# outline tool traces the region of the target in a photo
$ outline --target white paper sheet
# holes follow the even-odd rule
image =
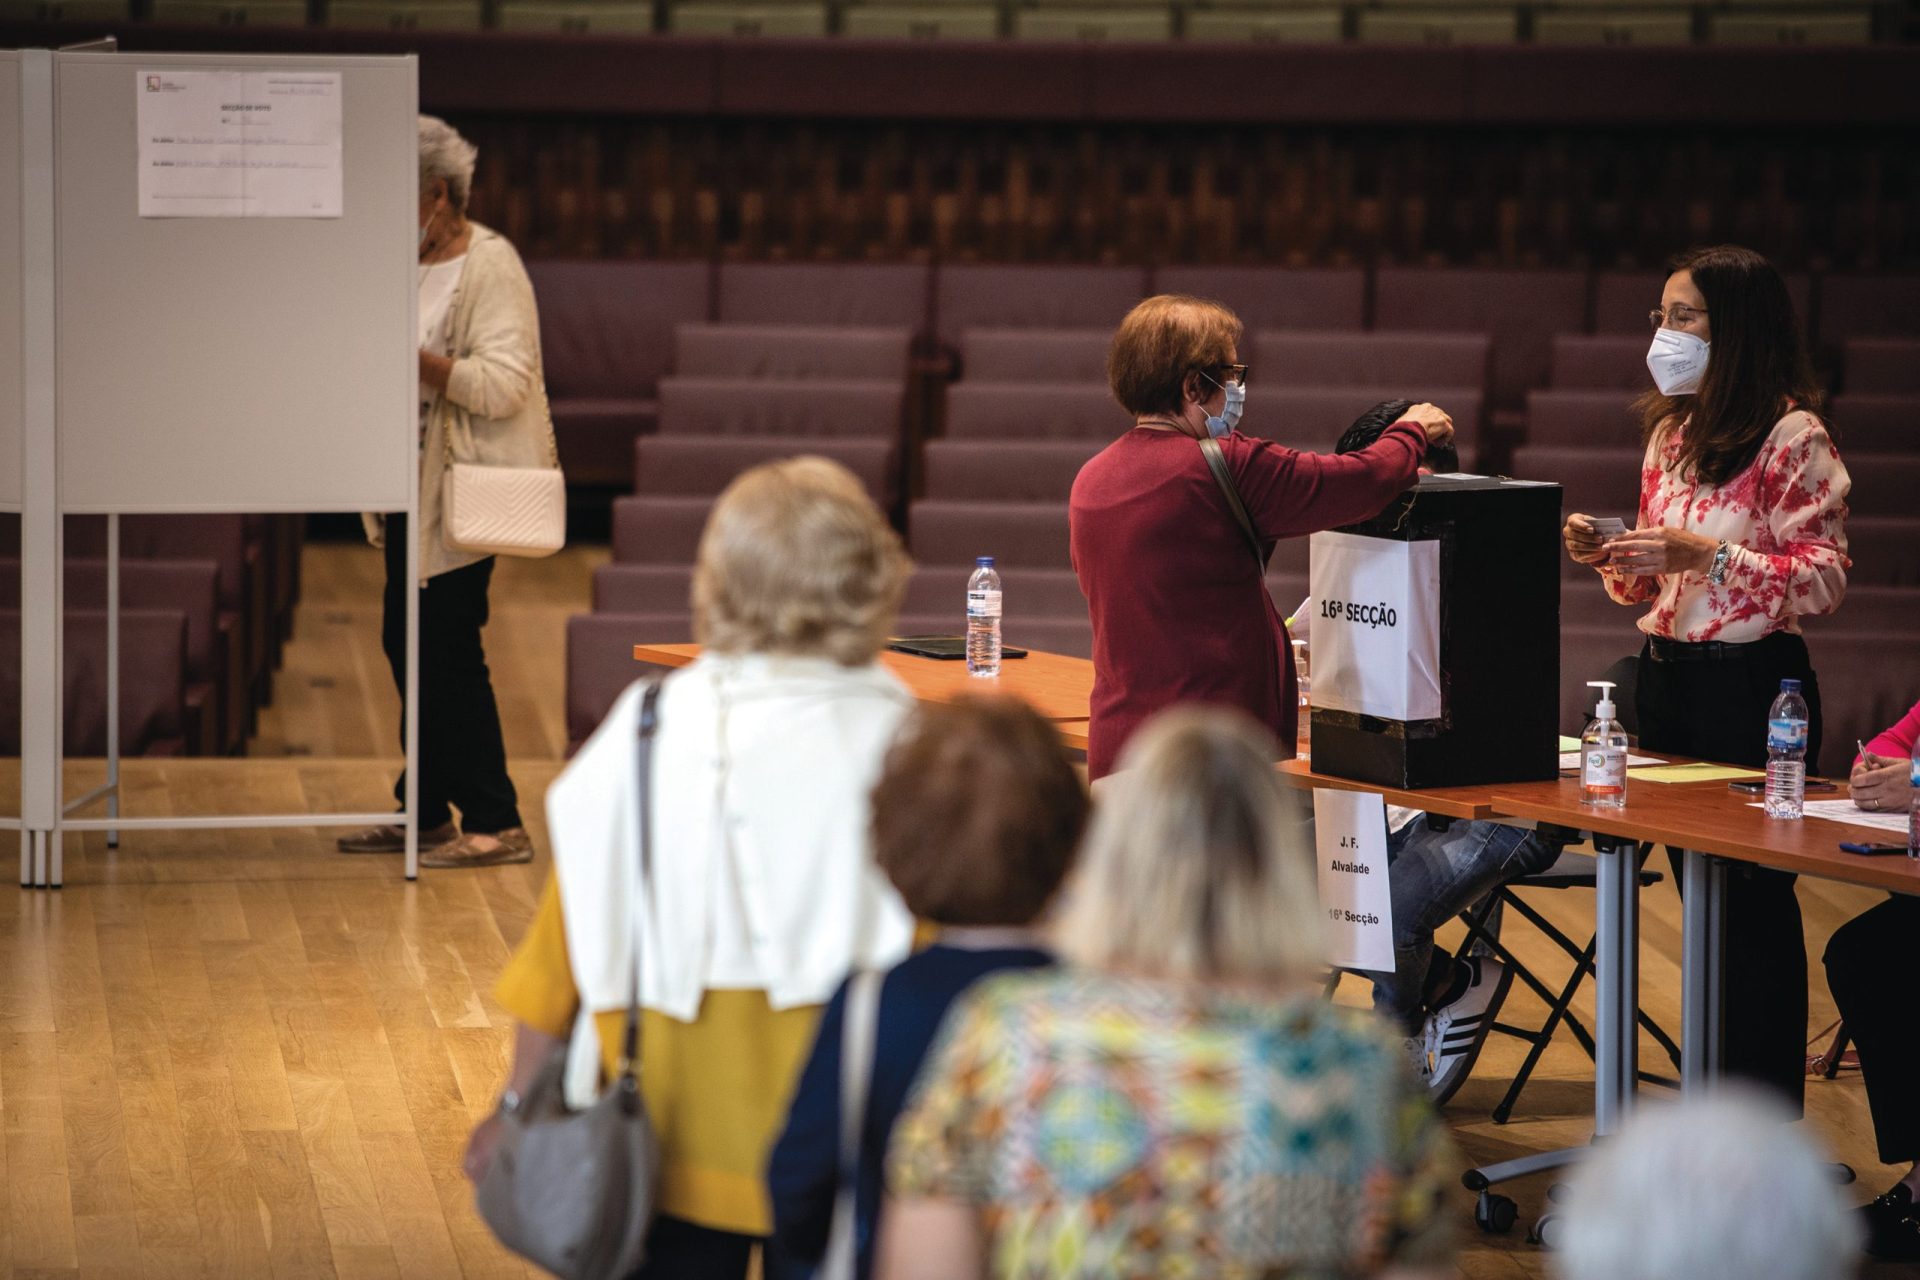
[[[1430,540],[1412,542],[1324,531],[1310,538],[1310,578],[1314,589],[1312,706],[1405,722],[1434,720],[1443,714],[1440,680],[1439,542]]]
[[[1894,813],[1860,810],[1851,799],[1808,800],[1803,803],[1804,817],[1826,819],[1895,833],[1903,837],[1907,836],[1909,820],[1907,813]],[[1764,803],[1756,803],[1750,807],[1764,808]]]
[[[336,71],[143,70],[136,76],[139,215],[144,218],[339,218],[343,207],[342,76]]]
[[[1559,755],[1559,769],[1563,772],[1577,771],[1581,765],[1581,751],[1564,752]],[[1668,764],[1667,760],[1629,754],[1627,758],[1627,767],[1633,768]]]
[[[1317,789],[1313,792],[1318,876],[1321,902],[1327,916],[1328,963],[1337,967],[1371,971],[1391,971],[1394,963],[1392,913],[1387,861],[1385,804],[1380,793]]]

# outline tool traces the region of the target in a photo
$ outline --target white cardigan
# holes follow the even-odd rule
[[[825,660],[763,655],[708,655],[669,677],[661,694],[652,786],[653,884],[640,883],[636,738],[642,685],[631,686],[548,792],[546,805],[573,975],[584,1013],[626,1008],[637,938],[643,1006],[687,1022],[697,1017],[720,924],[746,938],[774,1010],[825,1003],[852,967],[888,967],[908,954],[913,918],[870,857],[870,791],[912,695],[878,663],[851,669]],[[738,875],[739,894],[715,892],[729,856]],[[718,913],[742,908],[746,920],[718,921]]]

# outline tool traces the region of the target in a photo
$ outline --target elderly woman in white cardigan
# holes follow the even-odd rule
[[[518,254],[503,237],[466,217],[477,150],[444,121],[423,115],[420,119],[419,357],[421,433],[418,800],[422,867],[484,866],[529,861],[533,853],[507,769],[499,716],[481,638],[494,560],[450,546],[442,534],[441,477],[448,459],[505,467],[559,467],[548,410],[533,289]],[[406,529],[404,517],[369,517],[369,537],[386,551],[383,644],[398,687],[405,688]],[[383,825],[342,838],[338,847],[348,853],[397,852],[405,834],[398,825]],[[394,785],[396,799],[404,796],[404,777]]]
[[[887,968],[907,955],[912,917],[869,853],[870,791],[912,697],[876,659],[903,592],[908,563],[895,535],[851,473],[824,458],[797,458],[758,467],[735,480],[716,502],[697,552],[692,602],[703,655],[667,679],[659,697],[649,793],[651,873],[640,868],[637,741],[642,687],[630,688],[549,791],[546,804],[555,865],[534,921],[495,988],[499,1002],[520,1023],[509,1090],[524,1093],[550,1054],[571,1037],[568,1097],[581,1104],[617,1062],[635,961],[642,979],[641,1088],[661,1142],[661,1175],[642,1277],[744,1279],[756,1241],[772,1229],[763,1171],[824,1005],[851,968]],[[484,1177],[498,1126],[497,1117],[478,1128],[468,1153],[468,1176]]]

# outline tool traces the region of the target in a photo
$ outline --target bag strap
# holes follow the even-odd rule
[[[1266,556],[1262,549],[1261,541],[1236,486],[1218,441],[1211,436],[1198,442],[1211,474],[1225,498],[1230,511],[1241,530],[1263,576],[1266,570]]]
[[[827,1247],[817,1274],[824,1280],[853,1280],[857,1266],[857,1195],[860,1148],[875,1058],[877,1016],[884,973],[872,970],[858,970],[849,978],[844,1002],[841,1047],[839,1152],[836,1195]]]
[[[656,679],[644,690],[640,709],[637,748],[639,850],[641,876],[638,887],[643,896],[652,880],[652,753],[658,726],[658,704],[662,686]],[[635,1081],[638,1058],[641,1002],[639,945],[633,947],[633,972],[631,994],[623,1036],[618,1072],[621,1082],[630,1085]]]

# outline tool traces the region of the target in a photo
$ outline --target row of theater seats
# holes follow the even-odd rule
[[[627,457],[634,494],[615,503],[612,562],[595,575],[593,614],[574,618],[569,638],[569,732],[581,737],[633,673],[633,642],[689,638],[687,591],[692,552],[712,496],[745,466],[797,452],[827,453],[855,469],[878,501],[901,516],[916,563],[901,630],[956,631],[965,577],[978,553],[1001,557],[1013,641],[1083,655],[1090,645],[1084,609],[1067,556],[1065,497],[1081,463],[1126,425],[1104,386],[1104,351],[1114,321],[1147,288],[1223,296],[1249,321],[1242,354],[1254,368],[1248,428],[1300,447],[1324,449],[1357,411],[1393,394],[1430,396],[1454,409],[1469,459],[1500,419],[1581,454],[1521,453],[1514,472],[1567,483],[1570,507],[1631,512],[1639,463],[1627,406],[1645,382],[1646,311],[1658,297],[1659,275],[1418,271],[1330,271],[1054,268],[721,265],[711,273],[713,310],[694,322],[653,315],[656,398],[627,401]],[[1859,457],[1857,606],[1822,633],[1861,637],[1920,600],[1907,566],[1920,532],[1898,507],[1920,474],[1903,449],[1915,417],[1900,401],[1913,387],[1912,343],[1846,335],[1920,330],[1920,293],[1912,280],[1842,277],[1792,282],[1802,315],[1822,318],[1843,444]],[[612,283],[619,272],[684,272],[679,302],[696,309],[704,298],[698,266],[537,263],[557,421],[571,413],[567,372],[583,343],[599,346],[601,372],[611,376],[616,348],[638,353],[643,339],[582,318],[583,305],[619,311],[638,291]],[[1595,584],[1572,576],[1567,586],[1568,710],[1574,714],[1596,645],[1618,656],[1634,647],[1630,612],[1595,600]],[[1306,543],[1293,541],[1276,554],[1270,584],[1284,612],[1306,594]],[[1856,720],[1878,714],[1871,687],[1830,676],[1837,710],[1856,694]],[[927,401],[917,424],[911,410],[916,370]],[[609,271],[604,294],[584,287],[594,271]]]
[[[243,752],[259,706],[267,701],[298,596],[303,520],[286,516],[125,516],[121,522],[120,744],[126,755],[219,755]],[[69,757],[98,757],[106,752],[107,583],[104,517],[69,517],[66,530],[65,643],[63,658],[65,751]],[[0,755],[19,754],[21,645],[19,530],[17,518],[0,523],[0,745]]]
[[[1297,5],[1078,4],[1071,0],[1051,0],[1036,7],[1017,3],[828,3],[817,0],[662,0],[661,4],[600,0],[327,0],[79,0],[0,0],[0,20],[123,21],[133,17],[164,23],[233,26],[327,26],[346,29],[457,30],[625,35],[659,32],[705,36],[727,36],[1138,41],[1197,40],[1334,43],[1346,40],[1433,45],[1509,44],[1524,41],[1553,44],[1682,45],[1700,41],[1727,44],[1854,44],[1875,39],[1877,15],[1870,4],[1733,5],[1607,4],[1594,8],[1482,6],[1464,7]]]

